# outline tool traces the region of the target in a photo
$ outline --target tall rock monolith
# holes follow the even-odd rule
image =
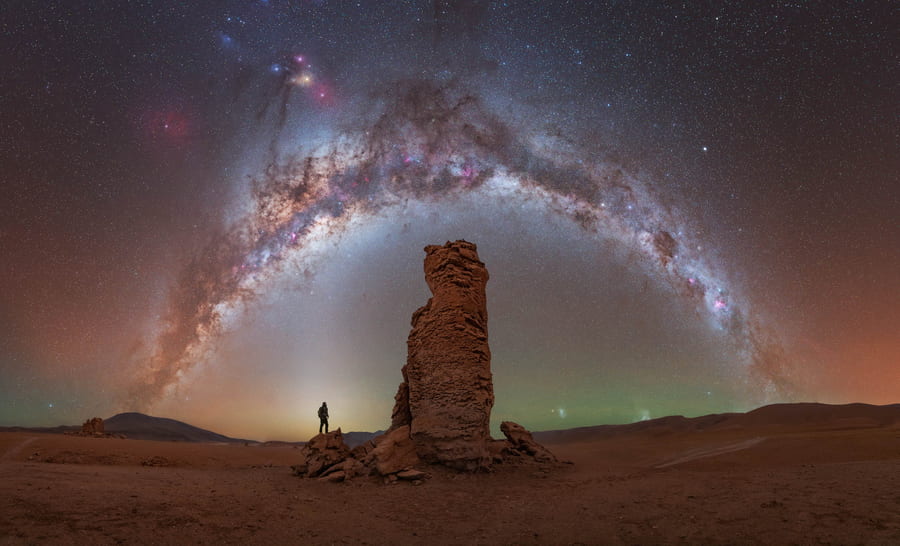
[[[301,451],[301,463],[292,467],[296,475],[338,482],[360,475],[379,475],[389,484],[405,479],[417,485],[430,475],[421,469],[434,463],[464,471],[489,470],[493,463],[518,466],[536,464],[546,467],[561,464],[546,448],[537,444],[527,430],[511,421],[500,424],[506,440],[492,440],[489,429],[490,415],[494,400],[488,338],[485,288],[490,275],[478,257],[476,245],[465,241],[427,246],[424,271],[432,296],[425,305],[414,312],[409,336],[407,363],[402,369],[403,381],[397,390],[389,431],[351,449],[344,444],[340,431],[314,437]]]
[[[418,456],[425,462],[443,464],[457,469],[470,471],[488,468],[491,463],[489,422],[494,400],[488,338],[485,288],[489,275],[484,265],[479,259],[476,245],[465,241],[427,246],[424,266],[426,281],[433,295],[426,304],[414,313],[409,337],[407,362],[402,371],[404,380],[397,392],[392,419],[392,429],[408,425]]]

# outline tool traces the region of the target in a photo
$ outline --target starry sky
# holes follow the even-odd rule
[[[133,410],[178,419],[228,435],[258,439],[305,439],[315,433],[317,406],[327,399],[333,428],[372,430],[387,427],[405,355],[410,316],[430,296],[422,274],[423,246],[461,238],[475,242],[491,276],[487,291],[495,392],[494,425],[509,418],[534,431],[751,409],[765,403],[793,401],[900,403],[900,79],[896,4],[886,1],[762,2],[295,0],[33,2],[11,0],[0,18],[0,253],[0,425],[58,425]]]

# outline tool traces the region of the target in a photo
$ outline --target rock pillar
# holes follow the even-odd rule
[[[411,330],[408,340],[408,359],[402,371],[404,380],[397,392],[392,419],[392,429],[408,425],[418,456],[425,461],[470,471],[488,468],[491,462],[489,421],[494,400],[488,338],[485,288],[489,275],[484,265],[479,259],[476,245],[465,241],[456,241],[442,246],[432,245],[425,248],[426,256],[424,266],[426,281],[433,295],[425,306],[413,313]]]

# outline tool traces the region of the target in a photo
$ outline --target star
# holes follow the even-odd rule
[[[297,86],[304,87],[309,87],[314,84],[312,74],[306,71],[294,75],[291,79],[291,83]]]

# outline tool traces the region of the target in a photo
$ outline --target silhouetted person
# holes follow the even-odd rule
[[[328,434],[328,410],[326,402],[323,402],[318,411],[318,415],[320,420],[320,424],[319,433],[322,434],[322,429],[324,426],[325,433]]]

